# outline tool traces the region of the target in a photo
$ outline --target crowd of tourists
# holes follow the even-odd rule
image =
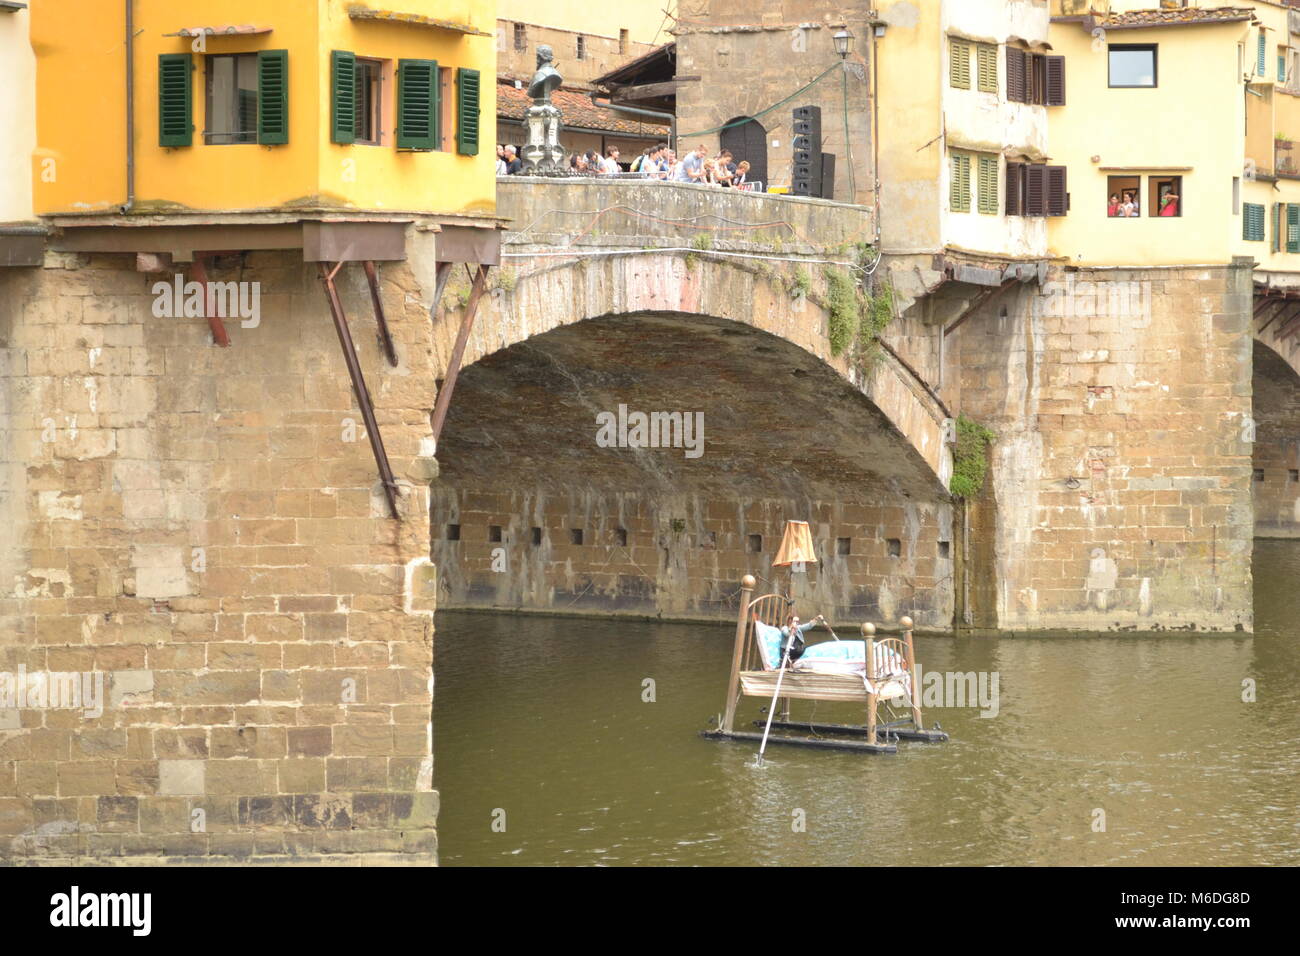
[[[707,147],[699,144],[681,159],[667,143],[645,148],[624,167],[620,149],[612,145],[603,157],[595,150],[571,153],[567,170],[573,176],[608,176],[619,175],[656,180],[752,189],[755,185],[749,179],[750,164],[745,160],[737,161],[729,150],[723,149],[710,158]],[[514,145],[502,144],[497,146],[497,176],[515,175],[523,172],[523,164]]]

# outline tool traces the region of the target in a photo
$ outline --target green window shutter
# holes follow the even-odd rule
[[[439,147],[438,65],[436,61],[419,59],[401,59],[398,68],[398,118],[397,149],[432,150]]]
[[[480,74],[478,70],[459,68],[457,72],[458,109],[457,114],[457,151],[462,155],[474,156],[478,154],[479,148],[480,81]]]
[[[1286,208],[1287,214],[1287,228],[1286,251],[1290,253],[1300,253],[1300,204],[1288,204]]]
[[[1284,53],[1279,53],[1277,57],[1277,79],[1279,83],[1286,83],[1286,57]]]
[[[955,88],[971,89],[971,67],[970,58],[971,48],[969,43],[963,40],[953,39],[950,43],[950,85]]]
[[[160,54],[159,59],[159,145],[165,147],[187,147],[191,145],[193,128],[192,117],[192,53],[178,54]]]
[[[999,208],[999,189],[998,158],[994,156],[988,156],[980,155],[978,159],[978,209],[980,213],[997,215]]]
[[[288,128],[289,124],[287,50],[270,50],[258,52],[258,116],[257,127],[258,143],[264,145],[283,145],[288,143]]]
[[[331,54],[331,142],[351,145],[355,139],[356,98],[355,79],[355,55],[347,51],[333,50]]]
[[[950,186],[950,205],[953,212],[971,212],[971,175],[970,156],[963,154],[953,154],[951,158],[952,168],[952,178]]]
[[[986,44],[980,44],[976,46],[977,58],[978,89],[983,92],[998,93],[997,46]]]
[[[1263,204],[1245,203],[1243,207],[1243,239],[1250,241],[1265,241],[1265,208]]]
[[[1258,36],[1257,53],[1257,72],[1260,77],[1266,76],[1266,38],[1262,29]]]

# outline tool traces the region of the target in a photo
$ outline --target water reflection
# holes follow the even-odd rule
[[[1295,621],[1300,620],[1300,543],[1259,541],[1256,554],[1256,635],[1039,638],[918,637],[918,653],[927,671],[997,671],[1001,679],[998,717],[980,720],[976,707],[929,710],[954,739],[942,746],[903,742],[896,757],[771,748],[764,768],[754,767],[755,744],[706,742],[696,734],[721,708],[733,634],[721,627],[440,612],[436,643],[435,781],[442,794],[440,853],[443,864],[1080,864],[1191,865],[1300,862],[1296,777],[1300,748]],[[796,713],[836,722],[862,722],[855,707],[795,702]],[[1242,681],[1257,682],[1258,703],[1242,703]],[[761,702],[744,699],[742,718],[758,719]],[[505,810],[506,831],[492,832],[492,813]],[[654,679],[655,703],[642,701],[646,678]],[[1092,832],[1096,810],[1105,811],[1106,832]],[[796,810],[806,817],[806,832],[795,832]]]

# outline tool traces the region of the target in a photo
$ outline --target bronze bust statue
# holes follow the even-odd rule
[[[528,95],[533,98],[536,103],[549,103],[552,92],[562,84],[562,77],[553,65],[554,60],[552,48],[548,45],[539,45],[537,49],[537,70],[528,88]]]

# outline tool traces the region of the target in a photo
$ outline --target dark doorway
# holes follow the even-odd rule
[[[762,182],[765,190],[768,182],[767,167],[767,141],[765,128],[757,121],[748,117],[735,117],[727,122],[726,127],[721,131],[720,148],[730,150],[736,163],[746,159],[751,165],[746,177],[749,182]]]

